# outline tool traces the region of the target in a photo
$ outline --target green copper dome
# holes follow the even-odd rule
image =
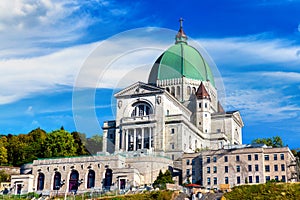
[[[168,49],[157,59],[152,68],[150,74],[148,82],[155,84],[157,80],[164,80],[184,77],[197,80],[204,81],[210,81],[213,86],[215,86],[214,78],[211,70],[209,66],[200,53],[193,47],[186,43],[187,38],[181,27],[176,36],[176,40],[175,44]]]

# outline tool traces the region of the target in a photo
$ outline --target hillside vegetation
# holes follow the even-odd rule
[[[251,185],[245,185],[234,187],[232,191],[223,195],[228,200],[238,200],[236,199],[245,200],[253,200],[251,199],[260,200],[291,200],[300,199],[300,184],[298,183],[274,183],[270,182],[265,184]]]

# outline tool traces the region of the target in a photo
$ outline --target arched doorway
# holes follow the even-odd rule
[[[73,169],[70,175],[69,184],[69,191],[71,192],[75,192],[79,189],[78,188],[79,175],[78,171],[74,170]]]
[[[87,188],[93,188],[95,185],[95,171],[91,170],[89,170],[88,175],[87,184]]]
[[[45,175],[43,173],[39,173],[38,177],[37,186],[37,190],[40,191],[44,189],[44,183]]]
[[[54,176],[53,189],[54,190],[59,190],[61,186],[61,173],[59,172],[55,172]]]
[[[112,184],[112,170],[108,168],[107,168],[105,172],[104,184],[103,185],[104,189],[109,190],[110,190],[110,188]]]

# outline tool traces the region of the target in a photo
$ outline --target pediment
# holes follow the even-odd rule
[[[140,82],[137,82],[129,86],[118,92],[114,95],[116,98],[121,97],[131,96],[151,95],[159,93],[163,93],[165,89],[157,87],[152,85]]]
[[[239,111],[237,111],[233,113],[233,115],[236,121],[238,121],[241,126],[244,126],[244,124],[241,116]]]

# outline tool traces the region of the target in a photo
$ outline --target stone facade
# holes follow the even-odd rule
[[[183,182],[189,182],[198,183],[207,188],[215,188],[220,189],[220,184],[229,184],[230,187],[243,184],[250,184],[265,183],[268,181],[273,179],[277,181],[290,182],[295,182],[297,177],[295,168],[296,160],[288,147],[277,148],[263,147],[257,147],[249,145],[245,145],[241,146],[237,146],[216,150],[209,150],[198,153],[184,154],[182,161]]]

